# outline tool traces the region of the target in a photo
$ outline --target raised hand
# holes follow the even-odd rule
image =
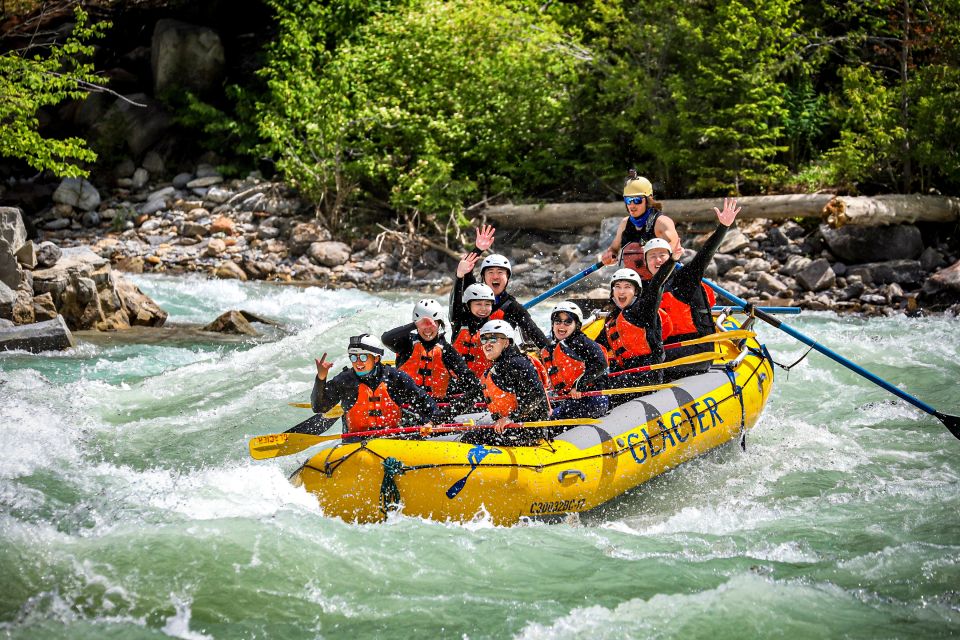
[[[720,223],[725,226],[729,227],[734,221],[741,208],[737,206],[737,202],[735,198],[725,198],[723,209],[722,211],[715,207],[714,210]]]
[[[317,377],[321,380],[325,380],[330,370],[333,366],[333,361],[326,362],[327,353],[323,353],[321,358],[315,360],[317,369]]]
[[[458,278],[462,278],[473,271],[480,256],[477,253],[471,252],[464,255],[464,256],[458,264],[456,274]]]
[[[484,225],[476,229],[476,236],[475,245],[478,252],[482,252],[488,250],[493,245],[495,233],[495,228],[491,225]]]

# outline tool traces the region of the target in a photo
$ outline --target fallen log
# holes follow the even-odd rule
[[[73,347],[74,343],[72,335],[61,314],[56,319],[6,328],[0,328],[0,351],[9,350],[24,350],[36,353],[49,350],[60,350]]]
[[[960,199],[942,196],[892,195],[868,197],[846,197],[829,194],[789,194],[791,195],[749,196],[737,198],[742,210],[739,219],[752,219],[787,220],[797,218],[827,219],[834,227],[846,224],[868,226],[918,222],[952,222],[960,220]],[[606,218],[626,215],[625,208],[621,202],[567,203],[520,205],[499,205],[486,208],[482,213],[500,228],[548,230],[577,228],[598,225]],[[723,203],[720,198],[663,200],[663,212],[678,223],[714,221],[715,217],[713,209]]]
[[[824,208],[824,219],[833,229],[847,225],[876,226],[922,222],[950,223],[960,219],[960,199],[946,196],[934,196],[911,194],[893,194],[867,197],[836,196]]]

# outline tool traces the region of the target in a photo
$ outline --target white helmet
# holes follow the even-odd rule
[[[359,354],[366,353],[378,356],[383,356],[385,352],[385,348],[380,340],[368,334],[364,333],[357,336],[353,336],[349,338],[349,342],[347,354]]]
[[[422,299],[415,304],[412,314],[412,321],[415,323],[424,318],[429,318],[440,324],[443,320],[444,309],[440,303],[433,299]]]
[[[628,268],[621,268],[615,272],[610,282],[611,292],[614,284],[618,281],[630,281],[636,285],[638,292],[642,289],[642,281],[639,275],[635,270]]]
[[[560,312],[564,312],[574,316],[582,327],[584,319],[583,313],[578,305],[570,301],[564,301],[556,304],[550,314],[551,322],[553,319],[554,315]]]
[[[509,260],[504,256],[500,254],[492,254],[483,259],[480,268],[481,279],[485,269],[492,267],[497,267],[505,269],[508,273],[508,277],[512,276],[512,268]]]
[[[465,304],[475,300],[488,300],[495,303],[495,297],[494,293],[490,287],[481,283],[474,283],[466,288],[463,293],[462,300]]]
[[[514,327],[507,321],[500,319],[487,321],[480,329],[478,336],[482,336],[486,334],[501,334],[505,336],[515,344],[519,342]]]
[[[672,254],[673,250],[669,243],[665,240],[659,237],[655,237],[648,241],[642,246],[645,254],[650,251],[656,249],[663,249]]]

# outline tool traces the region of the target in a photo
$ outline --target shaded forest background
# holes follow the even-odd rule
[[[960,0],[792,0],[531,2],[524,0],[332,0],[248,0],[206,3],[130,1],[75,4],[23,1],[0,3],[5,17],[0,22],[0,156],[5,156],[4,173],[23,176],[40,170],[63,176],[105,171],[119,160],[117,145],[101,127],[96,134],[66,125],[57,118],[66,103],[81,101],[97,85],[123,93],[106,70],[139,43],[149,45],[150,29],[159,17],[173,17],[218,29],[226,51],[226,76],[221,88],[204,96],[178,89],[156,97],[176,121],[177,155],[213,152],[224,171],[243,174],[256,168],[297,188],[332,229],[393,215],[410,227],[429,226],[440,232],[463,222],[480,204],[496,201],[587,201],[617,199],[627,167],[652,178],[658,198],[820,191],[856,194],[887,192],[956,194],[960,185]],[[41,28],[37,17],[57,12],[70,21],[55,29]]]

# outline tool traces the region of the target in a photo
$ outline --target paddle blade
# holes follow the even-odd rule
[[[956,416],[938,412],[934,414],[947,428],[956,438],[960,439],[960,416]]]
[[[446,492],[446,496],[448,499],[452,499],[458,495],[464,487],[469,477],[470,473],[472,473],[472,468],[471,471],[465,476],[450,486]]]
[[[249,445],[249,450],[252,458],[259,460],[296,454],[317,444],[327,441],[342,438],[341,433],[329,436],[321,436],[297,433],[283,433],[281,434],[272,434],[251,438]]]
[[[287,404],[292,407],[309,409],[313,407],[310,402],[291,402]]]

